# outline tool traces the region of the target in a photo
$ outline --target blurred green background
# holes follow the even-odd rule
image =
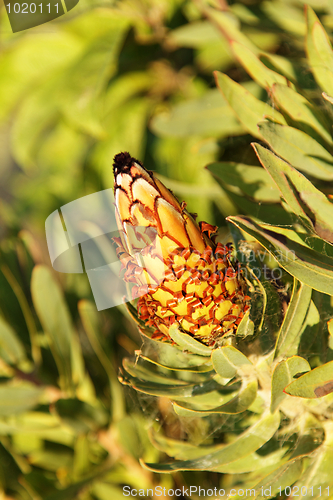
[[[140,335],[122,307],[97,312],[86,275],[57,273],[52,270],[45,239],[45,220],[52,211],[78,198],[113,186],[112,159],[119,151],[128,151],[157,173],[179,198],[187,201],[189,211],[198,213],[199,219],[220,226],[220,240],[227,241],[228,231],[224,218],[228,215],[246,213],[261,217],[261,197],[256,176],[239,192],[240,178],[246,173],[241,166],[235,183],[228,167],[218,183],[204,166],[220,160],[230,164],[260,166],[250,146],[253,137],[239,120],[215,86],[213,70],[223,71],[266,104],[270,98],[256,82],[250,79],[233,55],[228,40],[235,39],[266,55],[266,65],[284,65],[310,94],[317,92],[313,78],[305,63],[303,1],[150,0],[80,1],[79,5],[65,16],[39,27],[13,34],[3,5],[0,20],[0,368],[0,499],[66,499],[98,500],[123,498],[122,485],[145,489],[157,485],[169,487],[196,484],[206,488],[228,484],[228,476],[216,473],[158,475],[141,468],[139,457],[150,462],[159,461],[159,452],[148,440],[151,425],[162,426],[166,434],[174,437],[187,435],[183,424],[171,412],[167,401],[141,397],[118,383],[117,374],[122,359],[141,347]],[[315,10],[330,35],[333,28],[333,2],[329,0],[312,0],[308,2]],[[197,430],[199,443],[203,422],[186,422]],[[280,196],[272,190],[269,199],[277,202]],[[271,211],[272,221],[279,213]]]

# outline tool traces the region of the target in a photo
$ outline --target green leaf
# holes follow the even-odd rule
[[[195,458],[199,458],[205,455],[210,452],[213,452],[216,445],[203,446],[199,446],[188,441],[184,441],[169,437],[159,432],[153,427],[150,430],[150,438],[153,443],[155,447],[172,457],[182,460],[186,460]],[[202,438],[201,438],[199,442],[202,442]]]
[[[149,359],[145,360],[140,357],[140,358],[134,361],[127,358],[123,358],[123,366],[127,373],[129,373],[132,377],[136,377],[143,381],[147,381],[157,383],[155,384],[182,386],[187,385],[185,381],[175,378],[173,373],[171,372],[167,374],[165,373],[165,369],[163,374],[156,370],[155,364],[151,363]]]
[[[160,136],[175,137],[185,137],[194,135],[198,135],[207,137],[224,137],[230,135],[240,135],[244,133],[244,129],[235,116],[233,112],[228,105],[227,101],[221,96],[217,89],[206,91],[202,97],[195,99],[183,102],[173,107],[169,113],[162,113],[155,116],[151,125],[153,132]]]
[[[209,19],[211,19],[215,25],[217,25],[228,42],[236,41],[246,47],[254,53],[259,53],[258,47],[244,34],[242,32],[240,28],[240,24],[236,17],[232,15],[230,15],[229,11],[223,12],[223,11],[210,8],[206,8],[205,13]]]
[[[108,350],[104,344],[102,335],[100,333],[101,326],[99,320],[95,305],[86,300],[81,300],[78,305],[79,314],[90,343],[95,353],[102,365],[108,377],[109,381],[111,397],[111,409],[114,422],[120,420],[124,417],[124,407],[123,394],[117,376],[115,369],[108,355]]]
[[[124,496],[124,491],[118,487],[114,485],[105,483],[100,481],[96,481],[91,488],[91,491],[95,497],[99,500],[110,500],[110,498],[114,499],[115,500],[123,500]]]
[[[201,355],[193,354],[185,351],[177,345],[173,345],[153,339],[146,335],[142,334],[143,341],[144,343],[141,349],[141,357],[149,359],[149,361],[156,364],[173,370],[198,371],[208,371],[212,369],[210,358],[211,350],[206,358]]]
[[[16,39],[14,43],[7,45],[3,49],[0,60],[0,94],[1,98],[0,105],[0,119],[2,122],[6,118],[20,98],[24,97],[24,92],[32,87],[36,82],[40,83],[44,76],[65,67],[73,60],[82,49],[82,41],[78,40],[73,34],[55,29],[51,32],[36,32],[31,36],[27,38],[23,37]]]
[[[297,487],[302,491],[302,487],[305,487],[303,491],[307,488],[306,493],[303,497],[306,500],[313,498],[312,491],[316,491],[318,497],[327,500],[331,497],[331,489],[333,486],[333,477],[331,473],[331,466],[333,459],[333,422],[328,420],[324,422],[325,436],[324,442],[316,452],[314,457],[311,463],[305,471],[302,477],[297,483]]]
[[[281,356],[292,355],[296,354],[302,331],[303,324],[305,320],[311,302],[312,290],[311,288],[301,283],[294,278],[294,285],[292,295],[277,339],[275,351],[275,358]]]
[[[279,192],[272,184],[270,176],[261,168],[256,166],[252,166],[240,163],[230,162],[217,162],[207,165],[206,168],[224,185],[239,187],[240,194],[246,193],[245,194],[257,201],[272,202],[280,202],[280,197]]]
[[[307,28],[306,47],[308,58],[312,72],[317,82],[322,89],[330,95],[333,95],[333,56],[332,47],[328,36],[313,10],[309,7],[307,7]]]
[[[271,349],[273,345],[268,346],[266,343],[268,338],[262,333],[268,331],[270,336],[278,332],[281,319],[281,301],[275,288],[267,277],[263,271],[263,260],[265,256],[255,248],[255,243],[244,241],[244,237],[241,231],[234,225],[230,223],[230,229],[235,245],[239,262],[246,265],[244,271],[246,278],[252,282],[254,289],[248,290],[251,300],[250,317],[254,324],[254,328],[255,332],[262,332],[258,338],[265,345],[264,350]],[[271,344],[271,339],[268,343]]]
[[[40,411],[26,411],[16,416],[14,420],[4,419],[0,421],[0,431],[2,435],[18,435],[35,436],[39,439],[46,440],[51,442],[58,443],[68,446],[72,446],[74,443],[74,438],[75,434],[73,430],[66,425],[62,425],[59,418],[56,414],[44,413]]]
[[[156,396],[164,396],[182,401],[184,399],[190,398],[215,391],[221,390],[221,385],[212,379],[195,383],[189,383],[176,379],[168,379],[165,377],[149,372],[140,367],[136,367],[127,360],[124,363],[126,372],[118,378],[125,385],[129,385],[137,391]]]
[[[302,353],[303,356],[307,356],[313,352],[313,342],[318,341],[318,335],[323,326],[320,317],[320,305],[325,303],[325,299],[326,300],[330,298],[328,296],[324,296],[320,293],[320,303],[318,303],[319,311],[313,300],[311,300],[310,306],[304,323],[302,329],[300,342],[299,342],[297,347],[298,353]],[[320,341],[323,347],[325,340],[322,338]]]
[[[261,101],[255,97],[247,90],[242,86],[235,82],[228,76],[219,72],[214,72],[216,83],[228,103],[245,129],[255,137],[261,138],[261,135],[258,130],[257,124],[266,116],[284,124],[286,123],[282,115],[266,103]],[[232,129],[229,134],[232,135]]]
[[[11,365],[19,365],[27,360],[25,353],[24,347],[16,333],[8,323],[0,316],[0,357],[7,363]]]
[[[68,486],[61,489],[55,489],[49,494],[45,495],[44,500],[71,500],[79,497],[82,491],[85,492],[90,483],[92,483],[98,478],[100,479],[103,474],[105,474],[105,471],[98,471],[98,472],[86,474],[84,479],[73,483]],[[45,452],[41,454],[41,458],[37,457],[36,465],[41,467],[48,468],[46,464],[50,463],[51,465],[50,470],[58,471],[62,467],[67,471],[72,470],[72,462],[71,455],[67,453],[59,453],[56,455],[49,452]]]
[[[305,226],[311,231],[312,223],[308,217],[299,201],[286,176],[293,169],[295,176],[300,176],[303,175],[296,171],[288,164],[269,150],[258,144],[253,144],[253,147],[257,155],[259,160],[263,166],[270,175],[280,191],[283,198],[287,202],[291,209],[302,221]],[[290,174],[288,178],[291,178]]]
[[[78,433],[86,433],[90,431],[96,431],[107,424],[108,418],[104,409],[100,403],[94,406],[74,398],[68,399],[59,399],[55,404],[55,409],[62,422],[71,427]]]
[[[272,414],[266,413],[253,425],[240,435],[232,442],[226,445],[218,445],[210,449],[208,453],[192,460],[184,461],[176,461],[164,464],[151,464],[142,462],[143,466],[153,471],[157,472],[170,473],[171,471],[186,470],[215,470],[221,466],[240,459],[249,455],[265,444],[275,433],[279,426],[280,420],[278,412]]]
[[[274,84],[272,90],[272,95],[279,108],[291,118],[298,128],[315,138],[324,139],[328,144],[332,145],[332,137],[330,131],[330,126],[325,115],[321,112],[319,108],[315,106],[304,97],[289,86],[278,84]]]
[[[50,340],[51,349],[57,365],[60,377],[59,383],[62,388],[66,390],[73,390],[72,367],[72,349],[73,325],[60,288],[58,284],[55,280],[50,269],[45,266],[39,265],[33,271],[31,285],[31,292],[35,308],[43,328]]]
[[[8,416],[24,412],[32,408],[37,405],[44,391],[44,389],[40,387],[36,387],[35,385],[25,383],[20,385],[15,385],[11,382],[6,384],[0,384],[0,416]]]
[[[315,218],[314,229],[319,236],[328,241],[333,241],[333,203],[303,175],[288,164],[277,157],[272,153],[259,145],[254,145],[255,150],[261,163],[272,177],[280,190],[283,197],[290,207],[302,220],[309,232],[313,232],[313,226],[311,221],[306,214],[303,207],[307,206]]]
[[[231,42],[232,48],[237,58],[244,68],[252,78],[255,81],[262,87],[265,89],[272,87],[274,83],[287,84],[286,78],[270,69],[263,64],[255,53],[245,46],[240,43],[233,41],[235,42]]]
[[[180,413],[178,409],[188,409],[188,416],[205,416],[208,414],[216,413],[231,414],[238,414],[243,412],[249,408],[256,398],[257,394],[257,380],[251,379],[248,380],[244,379],[240,390],[235,396],[225,403],[219,406],[209,409],[203,411],[197,410],[193,410],[190,408],[191,404],[186,406],[187,405],[174,405],[175,412],[184,416],[184,412]]]
[[[257,500],[262,500],[273,497],[288,487],[292,486],[298,479],[301,475],[303,471],[303,459],[295,459],[287,462],[276,469],[264,478],[261,478],[259,482],[254,486],[255,491],[260,492],[254,498]]]
[[[116,15],[114,11],[104,8],[104,22],[108,22],[110,28],[102,32],[97,39],[88,44],[83,54],[75,62],[69,66],[67,71],[63,73],[60,83],[62,88],[59,97],[59,104],[64,115],[77,127],[94,136],[99,137],[103,136],[104,132],[101,122],[102,106],[101,92],[105,89],[109,80],[116,71],[119,51],[129,25],[128,20]],[[71,84],[67,85],[70,80]]]
[[[302,372],[310,371],[311,368],[308,362],[303,358],[299,356],[293,356],[277,364],[273,372],[272,379],[272,390],[271,411],[274,412],[279,406],[281,402],[285,399],[286,395],[283,390],[292,382],[295,375]]]
[[[333,392],[333,360],[327,363],[318,367],[303,375],[286,387],[285,392],[293,396],[308,398],[319,398],[324,396]]]
[[[326,251],[330,250],[328,242],[325,246],[325,255],[322,249],[320,252],[308,247],[298,244],[286,237],[285,244],[281,243],[278,233],[274,239],[272,230],[268,233],[253,221],[250,221],[240,217],[227,217],[229,221],[256,239],[276,260],[278,264],[300,281],[316,290],[320,291],[329,295],[333,295],[333,258]],[[314,239],[314,245],[319,240]],[[303,234],[306,238],[309,236]],[[299,233],[300,237],[303,233]]]
[[[54,124],[57,117],[57,106],[56,99],[59,91],[58,78],[53,78],[40,87],[38,87],[31,92],[20,107],[14,123],[12,134],[12,144],[14,157],[17,162],[25,171],[32,172],[36,172],[37,168],[35,156],[35,151],[38,146],[41,136],[46,129],[50,129]],[[52,99],[49,98],[52,94]]]
[[[186,349],[192,353],[197,354],[203,356],[211,356],[212,349],[196,340],[189,335],[181,332],[178,328],[176,324],[175,324],[170,327],[169,332],[170,337],[180,346],[185,349]]]
[[[333,242],[333,204],[322,192],[317,189],[305,178],[298,180],[302,181],[299,184],[295,182],[295,186],[303,203],[308,207],[313,214],[315,219],[314,229],[320,237],[330,242]]]
[[[208,21],[198,21],[183,25],[173,30],[168,33],[168,39],[171,43],[175,44],[180,47],[197,48],[208,44],[209,43],[217,41],[221,39],[221,34],[214,24]]]
[[[285,454],[286,450],[282,448],[267,455],[260,455],[257,453],[253,453],[243,458],[234,461],[229,464],[224,465],[215,469],[217,473],[218,472],[226,474],[240,474],[255,471],[259,471],[262,469],[273,466],[275,464],[280,464],[283,460],[283,455]]]
[[[239,384],[235,383],[230,386],[221,388],[215,388],[215,390],[201,394],[191,396],[191,398],[180,398],[176,397],[175,401],[173,401],[173,407],[176,414],[182,417],[204,417],[210,414],[217,413],[221,414],[225,412],[220,411],[220,407],[226,405],[237,396],[237,391],[239,391]]]
[[[262,136],[275,152],[291,164],[296,168],[316,178],[324,180],[333,180],[333,170],[332,157],[328,151],[310,136],[304,132],[295,128],[266,121],[258,124],[259,130]]]
[[[266,66],[273,68],[274,70],[284,76],[288,80],[294,83],[299,82],[300,79],[305,76],[301,74],[305,71],[300,66],[297,60],[292,59],[275,54],[270,53],[266,52],[265,54],[262,54],[260,58],[262,62],[264,62]]]
[[[213,366],[216,372],[223,378],[230,379],[234,377],[238,373],[242,373],[246,368],[248,366],[252,367],[252,364],[249,360],[245,355],[235,348],[231,346],[224,346],[217,349],[213,350],[212,355],[212,360]]]
[[[293,5],[282,1],[264,1],[262,7],[264,11],[272,21],[286,31],[297,36],[304,36],[306,32],[306,26],[303,14],[300,9]]]
[[[293,221],[293,216],[287,212],[280,204],[264,203],[253,201],[243,195],[239,195],[225,187],[224,189],[233,202],[239,209],[234,213],[227,213],[226,216],[231,215],[236,215],[239,213],[250,215],[269,224],[278,225],[290,225]]]
[[[254,334],[254,323],[250,318],[250,311],[247,311],[241,321],[237,329],[236,333],[237,337],[241,338],[245,338]]]

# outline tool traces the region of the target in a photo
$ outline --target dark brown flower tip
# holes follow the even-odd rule
[[[128,152],[122,152],[115,155],[113,161],[113,170],[114,176],[116,176],[120,173],[129,173],[131,165],[132,166],[134,162],[135,163],[140,164],[138,165],[142,166],[141,162],[138,160],[132,157],[131,156]]]

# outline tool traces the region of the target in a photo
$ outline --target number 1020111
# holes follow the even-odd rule
[[[17,14],[22,13],[27,13],[32,14],[37,13],[35,12],[42,13],[43,11],[43,5],[42,3],[38,5],[34,3],[23,3],[22,5],[18,3],[15,3],[13,7],[13,12]],[[51,8],[54,7],[56,8],[56,13],[58,13],[58,3],[54,4],[49,3],[45,6],[44,4],[44,7],[47,9],[46,12],[51,13]],[[6,4],[7,10],[8,8],[8,13],[11,13],[11,4],[9,3],[10,4]]]

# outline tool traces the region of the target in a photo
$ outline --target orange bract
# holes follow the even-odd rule
[[[208,345],[215,345],[221,337],[236,330],[245,312],[249,307],[247,303],[248,298],[244,293],[244,283],[239,272],[231,264],[229,247],[214,243],[211,237],[216,232],[216,228],[205,222],[198,224],[173,195],[152,173],[147,171],[139,161],[133,158],[127,153],[120,153],[114,157],[115,197],[117,219],[121,237],[116,239],[118,255],[122,260],[125,271],[124,279],[135,284],[133,295],[139,298],[137,306],[139,318],[154,329],[154,336],[168,340],[168,328],[176,322],[181,329]]]

